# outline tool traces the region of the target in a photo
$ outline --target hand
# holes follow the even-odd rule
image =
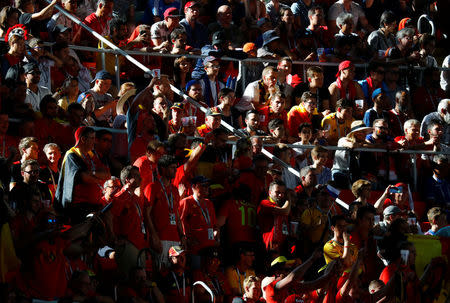
[[[346,232],[343,233],[344,244],[346,247],[346,243],[348,245],[350,242],[350,235]]]

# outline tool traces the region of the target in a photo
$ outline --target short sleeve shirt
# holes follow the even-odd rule
[[[161,39],[164,41],[170,41],[170,32],[166,25],[164,21],[160,21],[155,23],[151,26],[151,31],[150,29],[152,39]]]
[[[346,12],[351,13],[353,16],[354,29],[357,26],[359,18],[364,17],[365,17],[365,14],[363,10],[360,5],[352,1],[350,10],[346,11],[343,4],[344,0],[339,0],[331,6],[328,12],[328,19],[331,20],[336,20],[336,19],[341,13]]]

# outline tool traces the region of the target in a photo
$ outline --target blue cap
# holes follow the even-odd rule
[[[191,80],[186,84],[185,89],[186,92],[189,91],[190,87],[195,84],[199,84],[200,83],[199,80],[194,79],[192,80]]]
[[[110,79],[108,80],[113,80],[113,76],[108,72],[105,70],[101,70],[97,72],[94,79],[93,78],[92,82],[95,82],[95,80],[105,80]]]
[[[204,65],[209,62],[218,61],[219,59],[213,56],[209,56],[205,57],[203,61]]]
[[[374,90],[372,94],[371,98],[374,99],[379,95],[385,92],[380,88],[378,88]]]
[[[271,42],[276,40],[280,39],[280,38],[275,30],[270,30],[265,32],[264,32],[262,36],[263,40],[263,46],[265,46]]]
[[[206,178],[205,176],[199,175],[200,176],[195,176],[197,177],[192,178],[191,183],[193,185],[197,184],[201,184],[210,182],[210,179]]]

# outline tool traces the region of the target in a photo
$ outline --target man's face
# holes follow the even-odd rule
[[[284,138],[286,133],[285,127],[282,125],[281,125],[272,130],[270,130],[272,137],[277,138]]]
[[[285,186],[277,185],[273,185],[269,190],[269,197],[278,204],[284,202],[285,198],[286,187]]]
[[[9,126],[9,119],[8,115],[4,114],[0,114],[0,134],[6,134],[7,131]]]
[[[107,18],[111,17],[112,15],[113,10],[114,6],[114,2],[112,1],[110,1],[103,5],[100,9],[100,17]]]
[[[180,109],[174,108],[171,110],[172,116],[172,120],[175,121],[181,121],[181,120],[184,116],[184,111]]]
[[[61,157],[61,153],[59,149],[55,147],[50,147],[45,153],[46,156],[48,161],[53,164],[57,164]]]
[[[130,174],[128,178],[127,177],[127,182],[128,182],[131,188],[138,188],[140,185],[141,181],[140,172],[139,174],[139,169],[133,168],[130,172]]]
[[[248,115],[248,116],[245,120],[245,122],[247,126],[250,130],[255,130],[259,129],[260,119],[259,115],[255,113],[252,113]]]
[[[388,127],[386,122],[378,121],[374,126],[374,131],[377,137],[381,138],[385,138],[387,136],[388,132]]]
[[[39,151],[38,144],[34,142],[31,142],[29,147],[23,150],[23,154],[25,155],[25,159],[32,159],[36,160],[38,159],[38,155]]]
[[[62,4],[65,9],[72,13],[76,12],[78,5],[78,1],[76,0],[67,0],[62,3]]]
[[[117,179],[113,180],[109,180],[106,182],[108,182],[105,188],[105,195],[113,196],[114,194],[118,192],[121,186],[121,184],[119,180]]]
[[[89,151],[93,150],[95,145],[95,133],[89,133],[85,135],[87,136],[81,138],[81,142],[84,144],[85,148]]]
[[[185,253],[183,253],[178,256],[174,257],[170,257],[172,263],[175,267],[184,269],[186,265],[186,258]]]
[[[394,21],[390,23],[385,25],[386,31],[386,32],[391,33],[395,33],[395,32],[397,28],[397,23],[398,22]]]
[[[21,38],[20,39],[16,39],[14,42],[10,43],[10,50],[12,53],[19,54],[25,54],[26,47],[25,46],[25,40]]]
[[[284,60],[279,63],[277,68],[279,73],[279,76],[282,77],[284,76],[285,77],[291,73],[292,67],[292,63],[286,60]]]
[[[348,20],[342,25],[341,26],[341,30],[344,34],[348,35],[352,33],[354,24],[353,24],[352,20]]]
[[[313,160],[320,166],[324,166],[326,163],[328,159],[328,153],[326,152],[319,152],[314,158]]]
[[[262,139],[258,137],[255,137],[251,139],[252,147],[252,153],[255,155],[260,153],[262,149]]]
[[[203,96],[202,95],[202,91],[201,84],[197,83],[199,84],[195,84],[190,87],[188,95],[195,100],[199,101],[200,100],[201,100]]]
[[[112,82],[110,79],[100,80],[102,79],[97,79],[96,81],[96,85],[97,85],[99,90],[98,93],[102,95],[107,93],[111,86]]]
[[[56,103],[54,102],[49,102],[47,105],[46,111],[46,115],[51,118],[56,118],[58,110],[58,107]]]
[[[341,71],[341,79],[352,80],[353,80],[355,73],[355,67],[351,66],[353,67],[350,67]]]
[[[264,84],[268,87],[272,87],[276,85],[277,81],[277,72],[273,71],[269,71],[263,78],[263,80]]]
[[[299,136],[303,142],[309,142],[312,136],[312,129],[309,127],[304,127],[299,134]]]
[[[348,107],[344,108],[340,108],[340,112],[344,120],[350,120],[352,118],[353,108],[351,107]]]
[[[193,192],[197,196],[200,198],[205,198],[208,196],[209,192],[209,183],[198,183],[192,186]]]
[[[185,34],[180,34],[173,42],[175,47],[183,49],[185,49],[187,41],[187,35]]]
[[[428,130],[428,132],[430,136],[430,138],[436,138],[441,139],[443,135],[443,127],[441,125],[437,124],[432,127],[432,128]]]
[[[41,73],[39,69],[35,69],[26,74],[26,78],[28,82],[30,82],[34,84],[38,84],[40,81],[40,77]]]
[[[375,103],[383,109],[387,109],[388,107],[388,101],[385,94],[383,93],[381,93],[373,100],[374,102]]]
[[[324,78],[323,73],[314,73],[313,76],[308,78],[309,84],[310,87],[315,88],[320,88],[323,86],[323,82]]]
[[[171,16],[170,16],[165,19],[166,21],[166,26],[169,28],[175,28],[179,26],[179,17]]]
[[[22,172],[23,179],[26,184],[32,184],[37,182],[39,177],[39,166],[37,165],[29,165],[25,167],[25,168]]]
[[[380,66],[376,70],[371,73],[371,78],[376,81],[381,82],[383,81],[385,72],[384,68]]]
[[[283,98],[277,97],[270,101],[270,107],[272,111],[272,112],[277,113],[277,114],[282,112],[284,108],[285,104],[285,100]]]
[[[209,76],[213,77],[217,77],[217,76],[219,72],[220,66],[217,60],[214,61],[206,63],[205,67],[206,73]]]
[[[218,128],[220,126],[221,122],[221,116],[219,115],[215,116],[207,116],[205,122],[205,123],[209,128],[214,129]]]
[[[199,13],[199,8],[196,6],[192,7],[191,7],[185,10],[185,16],[188,21],[196,21],[198,17]]]
[[[127,26],[125,25],[120,25],[120,27],[115,31],[116,37],[118,40],[122,40],[126,39],[128,33],[127,32]]]
[[[96,140],[95,149],[103,153],[109,153],[112,147],[112,135],[110,134],[104,134],[101,138],[97,138]]]
[[[167,179],[172,180],[174,178],[175,178],[177,167],[177,166],[175,163],[170,165],[169,166],[164,168],[164,174]]]
[[[309,114],[312,114],[317,107],[317,100],[314,98],[310,98],[301,103],[303,104],[303,106]]]
[[[324,16],[323,11],[319,9],[316,9],[313,14],[309,17],[311,25],[318,25],[322,24],[322,23]]]
[[[246,291],[246,297],[250,298],[251,299],[256,300],[260,299],[261,295],[261,284],[258,280],[258,282],[251,283],[250,285]]]
[[[162,113],[166,112],[168,108],[168,104],[165,98],[159,97],[154,100],[154,111],[157,113]]]
[[[374,222],[374,214],[370,213],[371,212],[366,212],[366,214],[359,221],[358,227],[364,231],[368,232],[369,231],[373,228]]]
[[[227,8],[220,8],[218,12],[218,18],[219,22],[226,25],[231,23],[232,19],[232,9],[229,7],[225,7]]]
[[[225,148],[227,144],[227,140],[228,138],[226,134],[221,134],[213,138],[213,144],[215,148],[221,149]]]
[[[316,184],[316,179],[314,174],[311,170],[310,172],[308,172],[306,176],[302,177],[302,184],[304,187],[308,187],[315,186]]]
[[[420,134],[420,127],[418,124],[414,124],[407,128],[405,130],[405,137],[409,140],[416,140],[419,138]]]

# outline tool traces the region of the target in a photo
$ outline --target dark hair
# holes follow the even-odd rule
[[[225,135],[227,134],[227,130],[223,129],[225,128],[220,127],[215,129],[212,132],[213,136],[216,138],[221,135],[225,134]]]
[[[101,139],[103,136],[108,135],[112,135],[112,132],[106,129],[101,129],[97,131],[96,132],[96,138]]]
[[[301,101],[304,102],[305,102],[309,99],[317,99],[316,95],[309,91],[305,91],[302,95],[301,97]]]
[[[27,166],[29,166],[33,165],[39,167],[39,164],[37,160],[31,159],[29,159],[25,161],[21,164],[21,171],[24,171]]]
[[[6,31],[8,28],[7,20],[12,14],[17,13],[19,14],[19,10],[18,9],[11,6],[5,6],[0,12],[0,28]]]
[[[358,208],[357,215],[357,220],[361,220],[367,213],[370,213],[375,215],[375,211],[373,207],[374,206],[370,206],[366,205],[367,206],[362,206]]]
[[[226,87],[224,88],[222,88],[219,93],[218,96],[219,99],[226,96],[231,93],[233,92],[234,94],[234,90],[230,88]]]
[[[341,215],[334,215],[331,219],[330,226],[336,226],[336,223],[339,221],[343,220],[347,221],[346,220],[345,216]]]
[[[369,74],[370,72],[374,72],[380,67],[385,67],[383,66],[385,65],[380,62],[374,61],[370,61],[368,66]]]
[[[126,22],[121,18],[113,18],[110,22],[110,35],[113,35],[113,33],[115,30],[119,31],[121,26],[127,25],[126,24]]]
[[[346,108],[351,107],[352,109],[354,104],[353,100],[348,99],[344,98],[337,100],[336,105],[336,111],[339,108]]]
[[[43,97],[40,102],[39,105],[40,112],[44,115],[46,114],[48,104],[53,103],[57,104],[56,98],[55,100],[52,96],[53,95],[48,94]]]
[[[250,114],[255,114],[259,115],[260,114],[257,110],[253,109],[250,110],[249,109],[246,113],[245,118],[246,119],[248,118]]]
[[[171,41],[174,40],[179,39],[177,38],[183,34],[186,34],[186,31],[182,28],[177,28],[173,30],[170,35],[170,39]]]
[[[84,109],[81,104],[77,103],[73,103],[69,104],[69,105],[67,109],[67,112],[70,113],[76,110],[79,110],[84,111]]]
[[[428,33],[425,33],[420,37],[419,42],[420,46],[423,47],[434,41],[435,43],[436,41],[436,37]]]
[[[389,24],[393,22],[397,19],[395,14],[392,11],[388,10],[383,12],[380,18],[380,25],[379,23],[380,28],[384,27],[386,25],[384,24]]]
[[[303,123],[301,123],[298,128],[298,133],[301,133],[304,128],[310,128],[312,131],[313,126],[312,128],[312,124],[305,122]]]
[[[158,169],[161,169],[166,168],[173,164],[177,164],[177,162],[176,158],[172,155],[165,154],[161,156],[161,157],[158,161]]]
[[[131,165],[129,165],[125,167],[121,170],[120,177],[120,179],[122,183],[122,184],[126,184],[126,180],[130,177],[131,173],[132,170],[136,170],[139,171],[139,168],[135,166]]]
[[[276,128],[284,125],[284,121],[282,119],[276,118],[277,119],[272,119],[268,124],[268,129],[270,130],[274,130]]]
[[[281,180],[274,180],[276,181],[272,181],[269,186],[269,190],[271,190],[272,187],[277,185],[280,186],[284,186],[284,187],[286,186],[285,182],[284,182]]]

